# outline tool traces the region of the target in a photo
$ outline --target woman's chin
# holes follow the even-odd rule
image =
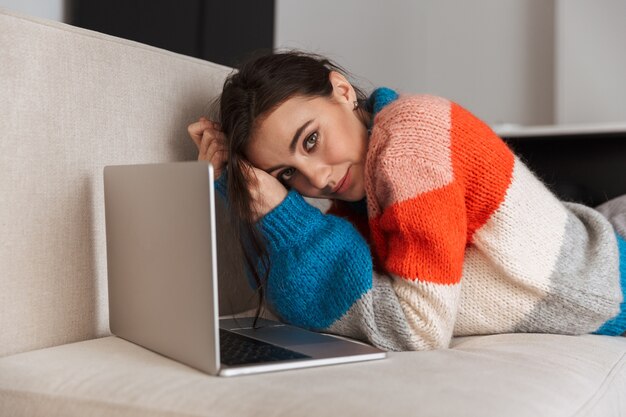
[[[365,190],[360,188],[358,189],[353,189],[349,191],[351,192],[344,194],[346,195],[338,195],[335,199],[341,200],[349,202],[356,202],[361,200],[366,197]]]
[[[359,187],[348,190],[344,193],[339,193],[331,195],[320,195],[307,193],[296,189],[303,197],[311,198],[316,199],[320,199],[337,200],[349,202],[356,202],[362,200],[366,195],[365,191],[363,187]]]

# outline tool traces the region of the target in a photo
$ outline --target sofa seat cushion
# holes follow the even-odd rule
[[[532,416],[619,415],[626,407],[625,339],[590,335],[581,337],[529,334],[507,334],[456,339],[452,349],[424,352],[391,353],[385,360],[229,378],[212,377],[114,336],[74,343],[0,358],[0,416],[12,416],[216,416],[378,416]]]

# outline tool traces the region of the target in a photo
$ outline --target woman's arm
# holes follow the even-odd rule
[[[447,100],[430,96],[409,96],[400,98],[383,109],[375,119],[366,167],[366,186],[368,197],[368,209],[374,250],[379,262],[392,278],[392,286],[400,300],[413,334],[418,335],[423,339],[429,338],[430,346],[447,346],[453,334],[460,303],[461,281],[471,218],[467,209],[465,182],[462,177],[464,168],[455,163],[450,104]]]
[[[424,317],[424,328],[417,332],[409,326],[401,300],[396,294],[392,277],[373,272],[371,253],[369,247],[363,238],[348,221],[332,215],[325,215],[310,205],[296,192],[291,191],[284,201],[261,220],[260,226],[269,243],[271,266],[267,287],[268,299],[274,312],[288,323],[318,331],[324,331],[364,340],[386,350],[415,350],[447,347],[450,337],[440,337],[438,329],[432,329],[428,323],[428,318]],[[427,316],[431,307],[425,304],[423,308]]]

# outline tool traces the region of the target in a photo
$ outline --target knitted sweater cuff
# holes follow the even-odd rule
[[[267,239],[270,250],[275,253],[279,253],[282,250],[295,246],[305,240],[308,235],[318,227],[323,220],[323,215],[320,210],[308,204],[300,194],[293,190],[291,190],[283,201],[276,207],[262,218],[259,223],[262,232]]]
[[[227,200],[228,191],[227,186],[227,172],[228,171],[224,170],[223,171],[219,178],[214,181],[214,186],[217,192],[226,200]]]

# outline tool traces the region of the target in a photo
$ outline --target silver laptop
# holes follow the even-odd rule
[[[385,358],[385,352],[360,342],[305,330],[272,320],[261,319],[253,329],[253,317],[239,317],[236,313],[253,310],[257,302],[244,269],[244,259],[230,223],[226,205],[214,188],[213,167],[207,162],[178,162],[172,163],[114,166],[104,167],[105,208],[110,326],[113,334],[212,375],[230,376]]]

